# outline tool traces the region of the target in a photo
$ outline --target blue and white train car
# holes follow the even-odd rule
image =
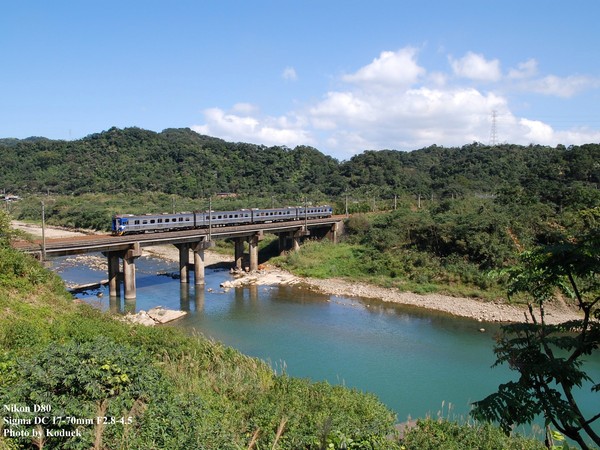
[[[111,227],[113,234],[118,235],[152,232],[170,231],[201,228],[242,225],[258,223],[267,223],[331,217],[333,210],[328,204],[323,206],[291,207],[259,209],[244,209],[232,211],[204,211],[137,215],[127,214],[114,216]]]

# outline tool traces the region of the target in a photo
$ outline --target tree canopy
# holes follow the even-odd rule
[[[330,197],[338,197],[347,191],[363,193],[379,198],[390,198],[397,194],[419,195],[425,198],[455,198],[467,195],[493,195],[511,189],[525,197],[535,197],[557,209],[568,208],[574,205],[594,206],[600,203],[600,144],[591,144],[569,147],[503,145],[491,147],[476,143],[457,148],[433,146],[409,152],[389,150],[367,151],[340,162],[311,147],[301,146],[291,149],[284,146],[269,147],[245,143],[234,143],[196,133],[189,129],[167,129],[159,133],[137,128],[111,129],[74,141],[52,140],[42,138],[16,139],[0,139],[0,188],[19,193],[51,192],[55,194],[107,193],[156,191],[192,197],[206,197],[217,192],[230,192],[258,195],[299,195],[318,192]]]
[[[475,404],[474,415],[478,418],[496,421],[507,431],[515,424],[529,423],[542,414],[546,423],[576,442],[584,449],[589,449],[587,439],[591,439],[595,445],[600,445],[600,437],[594,425],[600,418],[600,410],[586,413],[580,409],[574,393],[587,383],[591,385],[589,395],[598,395],[600,387],[597,380],[591,380],[585,370],[585,357],[598,351],[600,347],[600,261],[600,207],[581,212],[578,223],[574,223],[568,230],[558,230],[553,243],[521,253],[520,264],[508,270],[510,295],[524,293],[529,296],[530,323],[506,325],[495,349],[497,357],[496,365],[505,363],[519,374],[519,379],[499,386],[498,391]],[[583,314],[583,319],[556,325],[545,324],[544,305],[558,295],[572,297]]]

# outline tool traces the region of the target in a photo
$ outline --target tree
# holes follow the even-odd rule
[[[517,381],[501,384],[497,392],[476,403],[472,414],[478,419],[497,421],[507,433],[514,424],[530,423],[537,415],[542,415],[548,428],[552,425],[555,429],[576,442],[584,449],[588,448],[587,440],[591,439],[596,445],[600,445],[600,435],[592,428],[592,424],[600,419],[600,410],[589,417],[581,410],[573,394],[585,382],[592,382],[591,392],[597,394],[600,390],[600,384],[595,384],[585,372],[583,357],[598,351],[600,344],[600,274],[600,207],[581,212],[581,219],[573,233],[560,233],[552,244],[521,254],[521,264],[509,270],[509,296],[524,292],[529,298],[529,323],[506,325],[495,347],[497,358],[495,365],[506,363],[521,375]],[[573,299],[583,315],[582,319],[555,325],[547,324],[544,317],[544,305],[560,292]]]

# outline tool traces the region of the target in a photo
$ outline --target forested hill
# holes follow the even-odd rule
[[[216,192],[252,193],[258,195],[321,193],[327,196],[337,196],[346,191],[368,193],[382,197],[405,193],[453,197],[471,194],[493,194],[503,191],[525,191],[560,206],[575,199],[585,202],[585,195],[596,195],[600,182],[600,144],[564,147],[502,145],[491,147],[476,143],[457,148],[432,147],[406,152],[388,150],[363,152],[347,161],[340,162],[311,147],[299,146],[293,149],[278,146],[268,147],[244,143],[233,143],[198,134],[189,129],[168,129],[158,133],[137,128],[113,129],[74,141],[51,140],[43,138],[0,139],[0,188],[17,193],[53,192],[57,194],[93,192],[125,192],[158,191],[193,197],[204,197]]]

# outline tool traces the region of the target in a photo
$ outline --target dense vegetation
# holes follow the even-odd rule
[[[510,369],[519,373],[519,378],[500,385],[497,392],[475,403],[474,416],[481,419],[497,421],[507,432],[516,424],[529,423],[538,415],[543,417],[546,424],[573,440],[583,449],[590,449],[590,443],[600,446],[598,427],[600,409],[582,412],[578,399],[580,394],[597,398],[600,388],[600,384],[586,373],[590,355],[596,356],[600,345],[600,207],[581,212],[580,222],[567,229],[557,231],[553,242],[521,253],[519,263],[507,270],[509,294],[524,294],[528,297],[529,323],[505,325],[495,347],[497,358],[496,365],[507,364]],[[554,325],[546,324],[544,310],[546,303],[560,294],[573,300],[582,314],[581,319]]]
[[[391,199],[395,195],[410,194],[424,199],[465,197],[471,194],[490,195],[502,191],[525,202],[533,198],[558,209],[596,202],[600,196],[596,188],[600,180],[600,145],[594,144],[570,147],[557,147],[505,145],[490,147],[475,143],[458,148],[430,147],[410,152],[386,151],[367,151],[344,162],[339,162],[311,147],[301,146],[291,149],[284,147],[267,147],[243,143],[232,143],[198,134],[188,129],[170,129],[157,133],[136,128],[112,129],[74,141],[58,141],[39,138],[24,140],[0,139],[0,172],[1,188],[19,194],[48,192],[55,194],[162,192],[192,198],[205,198],[218,192],[233,192],[241,195],[270,196],[286,196],[299,201],[305,194],[318,201],[323,196],[338,200],[345,192],[374,199]]]

